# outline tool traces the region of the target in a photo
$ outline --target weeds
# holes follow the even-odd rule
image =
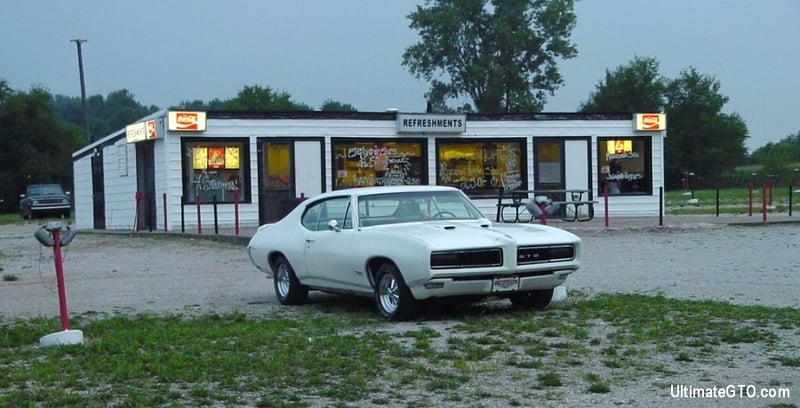
[[[786,368],[800,365],[787,346],[787,356],[779,354],[785,342],[780,330],[800,330],[800,313],[797,309],[738,306],[713,302],[680,301],[659,296],[623,295],[602,295],[587,297],[579,295],[539,313],[510,309],[468,310],[457,318],[443,318],[450,323],[434,325],[436,316],[396,332],[396,324],[376,320],[370,308],[346,307],[321,316],[308,309],[294,311],[291,317],[274,314],[257,318],[240,314],[195,316],[77,316],[72,324],[86,333],[86,345],[44,349],[36,347],[38,337],[59,327],[55,319],[34,319],[0,323],[0,406],[213,406],[254,405],[263,407],[348,406],[362,400],[381,405],[437,405],[443,401],[456,403],[478,398],[486,405],[519,405],[531,398],[560,398],[566,393],[611,394],[628,381],[669,376],[671,372],[655,361],[673,360],[684,366],[715,357],[721,365],[739,345],[759,345],[767,358]],[[495,384],[501,382],[524,393],[498,391]],[[598,337],[596,327],[602,327],[604,335]],[[575,374],[587,369],[594,370],[588,374]],[[775,378],[782,383],[792,379]]]

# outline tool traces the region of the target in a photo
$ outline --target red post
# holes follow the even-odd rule
[[[163,206],[164,226],[164,233],[168,232],[167,213],[168,215],[167,202],[167,194],[163,192]]]
[[[762,183],[762,221],[765,222],[767,221],[767,196],[766,198],[767,190],[767,182]]]
[[[52,233],[54,244],[53,246],[58,290],[61,324],[62,330],[69,330],[69,324],[64,277],[63,270],[63,263],[61,251],[61,239],[59,229],[54,229]]]
[[[141,211],[141,202],[143,198],[143,193],[141,192],[136,192],[135,194],[136,206],[135,204],[136,210],[134,222],[134,231],[135,231],[139,232],[140,228],[139,222],[140,218],[139,216]]]
[[[609,225],[609,191],[607,183],[606,185],[605,183],[603,191],[604,199],[604,220],[606,229]]]
[[[235,229],[235,235],[238,236],[239,234],[239,211],[238,207],[239,203],[239,190],[234,190],[233,192],[234,206],[234,215],[235,221],[234,219]]]
[[[540,224],[543,225],[547,225],[547,217],[546,206],[546,202],[539,202],[537,204],[541,210],[542,213],[540,217]]]
[[[748,216],[752,216],[753,198],[753,183],[752,181],[748,183]]]
[[[201,216],[201,212],[200,199],[198,194],[195,201],[196,205],[197,217],[197,226],[198,234],[202,234]]]

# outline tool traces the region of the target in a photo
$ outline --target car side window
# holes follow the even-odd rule
[[[302,222],[303,226],[312,231],[322,231],[328,229],[328,222],[331,220],[336,220],[340,228],[345,229],[351,229],[352,225],[350,209],[350,201],[348,197],[340,197],[323,201],[315,204],[307,209],[302,218]]]
[[[313,231],[317,230],[318,221],[321,207],[324,203],[323,202],[307,208],[302,218],[302,225],[306,228]]]

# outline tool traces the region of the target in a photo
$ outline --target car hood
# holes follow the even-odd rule
[[[385,234],[394,234],[405,235],[424,242],[432,250],[483,248],[510,245],[547,245],[557,243],[570,243],[579,242],[579,238],[568,232],[555,228],[534,224],[494,224],[487,220],[477,221],[433,221],[414,223],[388,225],[373,227]]]

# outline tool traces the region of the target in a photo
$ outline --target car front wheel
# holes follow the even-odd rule
[[[308,295],[308,288],[300,283],[293,269],[285,257],[281,256],[275,261],[275,268],[273,280],[275,293],[278,300],[281,304],[288,305],[298,305],[306,302]]]
[[[396,266],[391,263],[385,263],[377,270],[376,301],[377,307],[382,316],[390,320],[397,321],[408,320],[414,318],[418,312],[418,305]]]
[[[544,290],[538,290],[522,292],[514,295],[510,298],[513,306],[523,308],[532,308],[538,310],[543,309],[548,306],[552,298],[554,290],[552,289],[548,289]]]

